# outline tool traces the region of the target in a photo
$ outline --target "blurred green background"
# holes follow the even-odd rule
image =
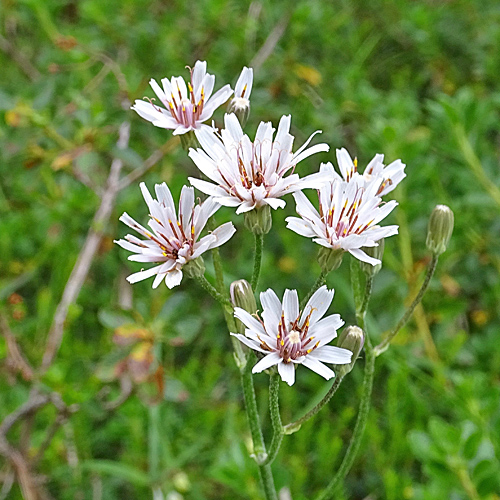
[[[500,102],[500,4],[496,0],[422,1],[201,1],[2,0],[0,10],[0,292],[1,331],[0,418],[4,419],[27,402],[34,387],[40,395],[58,393],[69,408],[57,411],[51,403],[22,417],[0,438],[0,499],[23,499],[13,448],[29,466],[26,477],[35,484],[32,498],[114,500],[154,498],[182,499],[260,499],[258,473],[246,447],[250,441],[239,383],[224,322],[214,302],[186,278],[178,289],[151,289],[151,280],[129,287],[124,277],[141,268],[111,241],[129,232],[117,219],[124,210],[144,224],[148,214],[136,180],[119,192],[108,218],[93,223],[114,157],[123,161],[122,176],[141,170],[144,160],[158,150],[157,162],[142,178],[151,189],[156,182],[167,181],[176,197],[196,168],[169,131],[156,128],[127,108],[134,99],[153,96],[148,80],[187,74],[186,66],[205,59],[218,87],[235,82],[243,64],[255,67],[252,113],[245,130],[252,137],[260,120],[276,122],[290,112],[297,148],[318,128],[332,151],[306,159],[299,167],[302,174],[316,171],[320,161],[335,161],[335,147],[346,147],[362,167],[377,153],[385,153],[387,163],[401,157],[408,176],[393,194],[400,204],[388,222],[400,224],[400,235],[387,240],[383,271],[377,276],[368,321],[375,341],[398,320],[418,286],[429,257],[425,247],[427,217],[438,202],[455,210],[455,232],[425,299],[391,349],[378,360],[372,410],[360,453],[338,499],[500,499],[500,376],[499,321],[500,219],[499,120]],[[273,467],[277,488],[289,487],[294,500],[312,499],[338,467],[355,422],[363,369],[361,359],[327,408],[292,436],[286,436]],[[296,288],[304,295],[319,274],[315,244],[285,229],[284,217],[295,213],[291,196],[285,209],[273,212],[273,232],[267,237],[261,288]],[[99,244],[76,303],[69,306],[61,347],[47,371],[37,377],[56,308],[90,227]],[[239,231],[221,250],[229,280],[251,276],[253,241],[231,210],[221,209],[217,220],[233,220]],[[322,378],[301,368],[293,388],[280,384],[283,421],[299,416],[326,390]],[[327,283],[337,290],[332,309],[352,324],[354,316],[348,257]],[[254,377],[267,438],[268,430],[266,375]],[[125,150],[117,149],[119,127],[129,121],[131,138]],[[214,118],[220,125],[223,111],[217,111]]]

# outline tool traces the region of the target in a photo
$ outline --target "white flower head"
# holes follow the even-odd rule
[[[253,80],[253,69],[251,68],[244,67],[239,77],[235,87],[234,96],[229,103],[227,113],[234,113],[238,118],[238,119],[243,127],[246,123],[250,112],[250,100],[249,100],[252,88]]]
[[[155,185],[157,200],[153,199],[144,182],[139,185],[150,212],[149,230],[140,225],[125,212],[119,219],[147,239],[142,240],[132,235],[127,235],[123,240],[114,241],[123,248],[134,253],[127,260],[160,264],[156,266],[130,275],[127,279],[132,284],[156,275],[152,288],[157,288],[164,278],[168,288],[172,288],[180,284],[182,277],[182,267],[187,263],[197,258],[205,251],[219,246],[229,240],[235,231],[233,224],[229,222],[220,226],[209,234],[199,239],[200,234],[204,228],[209,218],[221,207],[211,197],[200,204],[195,204],[194,188],[183,186],[180,196],[178,218],[172,196],[168,187],[165,183]]]
[[[234,96],[236,98],[244,99],[249,100],[250,95],[252,90],[253,78],[253,68],[244,67],[238,79],[235,87]]]
[[[327,248],[342,249],[350,253],[359,260],[374,265],[380,264],[379,260],[367,255],[361,248],[377,246],[377,241],[398,233],[398,225],[382,227],[378,225],[398,204],[394,199],[384,204],[377,194],[380,185],[373,183],[366,184],[357,178],[353,178],[348,182],[334,178],[332,164],[325,164],[321,166],[321,171],[329,171],[331,175],[331,182],[322,185],[318,190],[319,204],[319,213],[302,192],[294,193],[294,197],[297,205],[296,209],[301,218],[293,217],[286,218],[288,228],[303,236],[313,238],[313,241]]]
[[[363,188],[372,183],[376,184],[379,188],[376,192],[377,196],[383,196],[395,189],[406,175],[404,171],[406,165],[398,159],[386,166],[384,164],[384,154],[376,154],[366,167],[362,175],[357,171],[357,158],[353,161],[345,148],[336,150],[337,162],[343,179],[348,182],[355,179]],[[338,178],[340,177],[335,173]]]
[[[207,65],[205,61],[197,61],[191,71],[191,78],[187,85],[182,77],[165,78],[161,80],[162,89],[155,80],[151,78],[150,85],[165,108],[153,103],[154,99],[147,102],[143,100],[136,100],[133,108],[138,114],[158,127],[174,130],[173,135],[184,134],[192,130],[198,130],[211,127],[202,124],[212,116],[213,112],[227,100],[233,92],[230,85],[226,85],[212,96],[215,80],[214,76],[206,72]]]
[[[326,181],[328,176],[323,173],[316,173],[301,179],[294,171],[297,164],[304,159],[317,152],[330,150],[327,144],[319,144],[306,148],[312,138],[318,131],[311,135],[304,145],[293,154],[292,149],[294,138],[289,132],[291,119],[290,115],[281,117],[276,135],[273,141],[274,129],[270,122],[261,122],[258,128],[253,142],[245,135],[235,114],[225,114],[225,127],[219,137],[214,130],[203,129],[196,135],[203,149],[190,149],[189,155],[204,175],[214,183],[194,178],[189,178],[191,184],[206,194],[213,195],[216,201],[224,206],[237,207],[237,214],[267,205],[274,209],[285,207],[285,202],[280,199],[283,195],[310,187],[317,187],[322,180]]]
[[[295,379],[295,365],[302,364],[328,380],[335,376],[334,372],[322,363],[343,364],[350,363],[352,354],[350,350],[326,345],[337,336],[337,331],[344,323],[339,314],[336,314],[323,318],[333,299],[334,290],[327,290],[327,286],[322,286],[313,295],[301,313],[296,290],[285,290],[282,304],[273,290],[269,289],[259,295],[263,308],[262,319],[257,315],[252,315],[236,306],[234,315],[246,325],[245,335],[231,333],[247,346],[266,355],[252,368],[252,373],[258,373],[276,364],[282,380],[292,386]]]

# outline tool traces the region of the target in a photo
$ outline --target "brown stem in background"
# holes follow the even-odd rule
[[[23,355],[14,335],[11,330],[6,316],[2,313],[0,313],[0,329],[5,339],[8,353],[7,356],[7,364],[15,371],[19,371],[24,379],[28,381],[33,379],[33,369]]]
[[[94,217],[92,225],[65,287],[62,298],[57,307],[52,325],[49,333],[40,371],[40,375],[45,373],[50,366],[61,345],[64,331],[64,326],[70,306],[76,301],[87,275],[102,238],[102,231],[109,220],[114,206],[114,202],[119,188],[119,176],[124,163],[116,157],[112,162],[105,191],[102,196],[101,203]],[[130,127],[130,123],[126,120],[120,127],[117,145],[118,149],[124,149],[128,146]]]

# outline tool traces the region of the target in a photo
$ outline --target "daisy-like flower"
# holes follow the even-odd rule
[[[257,130],[254,143],[243,132],[240,124],[234,114],[225,114],[225,128],[219,137],[214,130],[201,129],[197,137],[203,149],[190,149],[189,155],[198,167],[213,183],[194,178],[189,178],[190,183],[201,191],[214,197],[217,202],[224,206],[237,207],[237,214],[268,205],[273,209],[285,207],[285,202],[280,199],[283,195],[310,187],[317,187],[322,180],[326,181],[328,177],[321,173],[316,173],[301,179],[293,171],[299,162],[317,152],[330,150],[327,144],[319,144],[306,148],[312,138],[318,131],[311,135],[304,145],[293,154],[292,149],[294,138],[289,132],[291,119],[290,115],[281,117],[276,135],[273,141],[274,129],[270,122],[261,122]]]
[[[348,252],[361,261],[376,265],[380,263],[378,259],[368,256],[360,247],[373,247],[378,245],[378,240],[398,233],[398,225],[382,227],[378,225],[398,204],[393,200],[383,204],[380,196],[376,196],[380,185],[373,183],[366,184],[355,177],[348,182],[333,178],[330,182],[323,185],[318,189],[319,201],[319,213],[302,192],[294,193],[297,212],[301,218],[293,217],[286,218],[288,228],[303,236],[313,238],[313,241],[327,248],[336,249],[341,249]],[[331,164],[321,165],[321,171],[333,173]]]
[[[211,117],[214,111],[228,99],[233,92],[230,85],[226,85],[212,96],[215,80],[214,76],[206,72],[207,65],[205,61],[197,61],[191,72],[191,78],[187,85],[182,77],[165,78],[161,80],[163,90],[154,79],[150,80],[150,85],[165,108],[154,104],[154,99],[149,101],[137,100],[132,108],[142,117],[151,122],[158,127],[174,130],[173,135],[184,134],[192,130],[199,130],[204,127],[211,128],[203,123]]]
[[[235,87],[234,97],[233,97],[228,106],[228,113],[234,113],[238,118],[243,127],[246,123],[250,112],[250,100],[249,100],[252,88],[253,80],[253,69],[251,68],[244,67],[239,77]]]
[[[200,234],[204,228],[209,218],[221,207],[211,197],[199,205],[195,205],[194,189],[186,186],[182,188],[179,204],[179,217],[177,217],[173,199],[168,186],[164,183],[155,185],[157,200],[153,199],[144,182],[139,185],[144,198],[148,206],[150,214],[149,226],[151,230],[146,229],[125,213],[119,219],[147,239],[142,240],[132,235],[128,235],[123,239],[114,242],[135,254],[129,256],[128,260],[140,262],[159,263],[159,265],[146,270],[142,270],[127,277],[129,283],[135,283],[156,275],[153,284],[153,288],[157,288],[164,278],[168,289],[180,284],[183,275],[182,270],[183,266],[201,256],[203,252],[221,245],[230,239],[236,230],[231,222],[222,225],[207,235],[199,239]]]
[[[384,164],[384,154],[377,154],[369,163],[361,175],[357,169],[357,159],[353,161],[345,148],[336,150],[337,161],[343,179],[348,182],[355,178],[359,185],[365,187],[369,184],[373,183],[378,185],[377,196],[383,196],[395,189],[397,186],[406,175],[404,171],[406,165],[398,159],[386,166]],[[336,177],[341,178],[336,173]]]
[[[323,318],[333,299],[334,290],[327,290],[327,286],[322,286],[313,295],[301,313],[297,293],[294,289],[285,291],[282,304],[275,293],[270,289],[260,294],[261,303],[263,307],[262,319],[257,315],[252,315],[236,306],[234,315],[246,325],[245,335],[231,333],[247,346],[266,355],[252,368],[252,373],[258,373],[276,364],[282,380],[292,386],[295,379],[295,365],[302,364],[328,380],[335,376],[334,372],[322,363],[346,364],[351,362],[352,352],[346,349],[326,345],[337,336],[337,331],[344,323],[339,314],[336,314]]]

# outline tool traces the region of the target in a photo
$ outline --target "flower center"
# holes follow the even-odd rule
[[[301,342],[300,337],[300,333],[298,332],[299,331],[293,330],[289,333],[288,338],[289,342],[292,344],[298,344]]]
[[[284,363],[289,363],[299,358],[308,354],[318,347],[319,341],[314,344],[312,342],[314,337],[308,335],[309,325],[309,320],[313,310],[312,308],[309,314],[299,327],[300,316],[294,321],[287,326],[285,320],[283,311],[282,313],[281,320],[278,327],[278,331],[276,347],[277,352],[282,358]]]

